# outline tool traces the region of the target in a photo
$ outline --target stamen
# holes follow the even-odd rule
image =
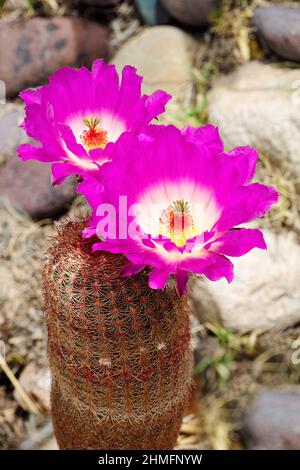
[[[97,128],[100,123],[100,118],[91,116],[90,118],[84,118],[83,120],[84,124],[88,127],[88,130],[84,130],[82,135],[80,137],[84,146],[86,150],[90,150],[98,148],[104,148],[108,142],[108,132],[101,128]]]
[[[193,218],[190,212],[189,203],[183,200],[175,200],[167,209],[162,211],[161,216],[159,220],[160,226],[160,233],[164,236],[171,239],[178,247],[184,246],[187,240],[195,236],[196,234],[196,230],[194,225]]]

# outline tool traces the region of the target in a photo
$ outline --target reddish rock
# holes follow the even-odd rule
[[[15,154],[0,171],[0,195],[8,198],[13,205],[24,210],[32,217],[38,219],[53,217],[64,211],[72,201],[75,195],[75,183],[74,179],[69,179],[62,185],[53,188],[50,181],[51,171],[50,165],[35,161],[22,162]]]
[[[107,56],[109,51],[108,34],[107,28],[92,22],[76,18],[62,17],[53,19],[39,18],[33,18],[23,22],[0,23],[0,79],[6,83],[7,97],[16,96],[22,89],[40,84],[46,81],[49,75],[64,65],[78,65],[84,63],[90,64],[95,58]]]
[[[209,22],[209,16],[211,12],[217,5],[219,3],[218,0],[162,0],[163,5],[171,16],[172,16],[177,20],[185,24],[192,26],[199,26],[199,27],[207,25]]]
[[[300,8],[290,7],[289,6],[277,6],[257,8],[253,17],[253,25],[257,32],[258,37],[264,47],[265,47],[284,59],[293,61],[300,62]]]

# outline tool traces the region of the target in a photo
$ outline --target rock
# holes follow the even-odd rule
[[[206,288],[206,284],[201,278],[195,277],[190,276],[190,280],[188,286],[188,297],[189,309],[192,317],[195,316],[202,325],[206,322],[213,319],[220,323],[223,321],[220,314],[220,308],[213,296],[213,294]]]
[[[112,8],[118,5],[123,0],[74,0],[67,0],[67,4],[74,8],[74,2],[76,5],[76,3],[80,6],[97,8],[101,9],[105,9]]]
[[[287,6],[279,6],[263,7],[257,8],[254,14],[252,21],[262,45],[266,47],[283,59],[300,62],[300,8],[296,8]]]
[[[4,82],[5,81],[0,80],[0,105],[4,105],[6,102],[6,86]]]
[[[245,419],[243,427],[243,433],[247,450],[300,450],[300,424],[299,420],[300,412],[300,388],[298,385],[295,391],[285,390],[261,390],[256,394]]]
[[[105,57],[108,53],[108,29],[95,23],[75,18],[61,17],[49,19],[36,17],[23,22],[1,22],[0,27],[0,79],[5,82],[8,97],[16,96],[23,88],[35,86],[46,80],[49,75],[65,64],[72,66],[85,62],[89,63],[97,57]]]
[[[30,140],[25,134],[20,127],[20,125],[24,117],[24,109],[22,105],[14,103],[8,103],[0,107],[0,165],[7,160],[7,158],[15,153],[17,146]]]
[[[54,436],[52,438],[48,440],[36,449],[37,450],[59,450],[59,448],[56,440]]]
[[[59,450],[56,440],[54,436],[52,423],[48,421],[44,426],[37,429],[30,433],[29,437],[18,446],[18,449],[23,450]]]
[[[296,242],[292,233],[276,235],[269,231],[264,230],[265,239],[269,249],[265,251],[255,249],[241,257],[233,258],[235,274],[235,280],[230,284],[223,280],[212,282],[198,279],[192,283],[190,295],[194,312],[202,321],[210,317],[215,318],[227,328],[237,331],[267,330],[288,327],[300,322],[300,293],[299,289],[300,269],[300,247]]]
[[[48,368],[40,368],[33,362],[27,364],[21,373],[19,378],[19,382],[23,389],[27,394],[41,409],[46,411],[50,411],[50,393],[51,383],[50,372]],[[27,409],[26,403],[24,403],[23,398],[16,390],[14,394],[17,401],[21,407],[25,410]]]
[[[221,134],[228,148],[244,145],[252,145],[257,148],[259,152],[268,156],[275,162],[286,164],[296,176],[300,177],[300,69],[281,69],[254,61],[239,67],[235,72],[216,81],[208,96],[208,113],[209,121],[219,126]]]
[[[4,13],[9,12],[23,11],[27,11],[28,13],[28,5],[23,1],[25,0],[10,0],[8,1],[4,1],[3,11]]]
[[[177,20],[187,25],[192,26],[199,26],[199,27],[207,25],[209,22],[209,16],[212,11],[218,4],[218,0],[162,0],[163,5],[170,14],[172,16]]]
[[[193,66],[194,56],[197,49],[197,44],[193,38],[179,29],[172,26],[156,26],[145,30],[131,39],[119,49],[113,60],[116,65],[119,72],[125,64],[130,64],[137,67],[138,73],[144,77],[143,86],[144,93],[151,93],[157,89],[163,89],[171,94],[176,98],[181,98],[185,93],[191,82],[191,70]]]
[[[134,2],[138,12],[144,23],[150,25],[167,24],[169,21],[169,15],[162,5],[160,0],[135,0]]]
[[[33,218],[38,219],[53,217],[63,212],[73,200],[75,195],[75,183],[74,179],[69,178],[65,183],[54,188],[50,183],[51,171],[50,165],[35,161],[22,162],[15,154],[0,171],[0,196],[8,198],[13,205],[25,211]]]

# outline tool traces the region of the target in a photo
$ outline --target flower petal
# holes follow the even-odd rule
[[[31,160],[29,159],[34,159],[43,162],[55,162],[57,158],[56,155],[51,154],[51,152],[48,153],[44,148],[45,147],[40,147],[28,144],[23,144],[18,147],[17,151],[19,158],[20,158],[24,161]]]
[[[238,147],[227,153],[224,153],[225,164],[230,168],[229,159],[231,159],[231,163],[234,167],[234,170],[238,176],[238,183],[241,184],[247,183],[253,178],[255,171],[258,158],[258,152],[253,148],[249,146],[245,146],[243,147]]]
[[[181,270],[178,270],[174,275],[176,282],[179,294],[182,295],[185,293],[186,293],[186,288],[189,277],[189,272]]]
[[[213,257],[213,262],[209,265],[203,270],[203,274],[211,281],[216,281],[225,278],[230,284],[234,277],[234,268],[232,262],[224,256],[212,253],[210,253],[210,256]]]
[[[183,133],[189,141],[197,145],[197,147],[202,149],[205,148],[211,153],[217,155],[223,152],[224,146],[219,134],[218,128],[209,124],[198,128],[195,128],[191,126],[187,126],[183,131]]]
[[[41,90],[40,88],[32,89],[29,88],[21,92],[19,96],[27,105],[34,104],[40,104],[41,98]]]
[[[78,167],[77,173],[84,177],[89,177],[109,158],[111,146],[120,136],[124,132],[138,132],[160,113],[164,111],[166,103],[171,96],[161,91],[149,96],[141,94],[141,87],[142,77],[138,76],[135,69],[129,65],[123,68],[121,84],[115,65],[107,64],[102,60],[96,60],[90,72],[85,66],[77,69],[70,67],[64,67],[53,74],[49,79],[49,84],[34,90],[28,89],[20,94],[25,103],[26,116],[22,125],[29,136],[41,143],[40,147],[24,147],[20,149],[19,154],[25,160],[31,158],[46,162],[60,162],[66,165],[65,174],[69,169],[74,174],[74,164]],[[84,132],[88,132],[86,128],[86,120],[92,117],[96,118],[105,138],[96,142],[97,148],[83,142],[82,136]],[[56,183],[62,182],[67,175],[62,178],[57,178]],[[106,143],[106,135],[108,140],[104,153],[101,149]]]
[[[76,175],[78,172],[78,168],[77,166],[70,163],[54,163],[52,166],[52,170],[51,183],[54,185],[58,185],[62,183],[68,176],[72,175]]]
[[[233,229],[224,233],[217,237],[211,242],[205,245],[205,249],[228,256],[232,256],[237,257],[241,256],[247,253],[254,248],[267,249],[262,232],[258,229],[248,229],[242,228],[240,229]]]
[[[99,204],[107,204],[115,209],[116,220],[114,237],[103,233],[104,241],[93,246],[95,250],[100,249],[124,254],[131,264],[138,266],[148,266],[152,268],[149,284],[152,288],[163,288],[171,274],[175,277],[180,295],[185,291],[189,273],[201,274],[214,281],[225,277],[229,283],[233,278],[233,263],[225,256],[241,256],[255,247],[264,249],[265,245],[261,232],[256,229],[234,229],[236,225],[264,214],[279,197],[274,188],[257,183],[248,184],[255,168],[257,153],[249,148],[239,148],[229,153],[224,153],[216,128],[209,126],[202,133],[188,128],[182,133],[173,126],[148,126],[138,135],[124,133],[114,145],[110,155],[110,160],[101,167],[102,190],[88,195],[93,209],[92,223],[96,227],[104,219],[96,214]],[[179,227],[185,233],[184,237],[177,237],[178,228],[175,224],[175,219],[180,222]],[[166,221],[172,229],[165,230]]]
[[[168,102],[168,101],[172,99],[171,95],[162,90],[157,90],[151,95],[147,96],[146,100],[145,101],[145,106],[147,110],[148,118],[147,117],[148,122],[165,112],[165,107]]]
[[[161,269],[155,268],[153,268],[149,276],[149,287],[153,289],[163,289],[165,286],[168,280],[170,273]]]
[[[89,156],[87,152],[81,144],[78,144],[73,133],[71,129],[68,125],[61,123],[57,126],[61,136],[65,143],[67,148],[74,154],[74,161],[76,161],[79,166],[81,162],[80,159],[82,159],[82,165],[84,165],[84,160],[89,160]]]
[[[232,228],[233,227],[253,220],[258,217],[260,217],[270,210],[271,206],[278,201],[279,195],[277,191],[272,187],[260,184],[261,183],[254,183],[247,186],[241,186],[233,191],[231,195],[227,196],[224,200],[224,207],[221,215],[215,226],[215,228],[222,232]]]
[[[128,263],[122,267],[121,272],[124,277],[128,277],[136,274],[142,271],[146,266],[142,264],[143,265],[136,264],[138,265],[131,264],[133,263]]]

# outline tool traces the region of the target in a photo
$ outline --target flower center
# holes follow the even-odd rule
[[[80,137],[83,144],[86,150],[90,150],[98,148],[104,148],[108,142],[108,137],[107,132],[103,129],[98,127],[100,123],[100,118],[91,116],[92,117],[83,119],[84,123],[88,129],[83,131],[83,133]]]
[[[189,203],[181,199],[175,201],[166,209],[161,212],[161,216],[159,220],[160,226],[160,233],[164,236],[169,238],[179,247],[184,246],[187,240],[197,235],[196,230],[193,220],[193,218],[190,212]]]

